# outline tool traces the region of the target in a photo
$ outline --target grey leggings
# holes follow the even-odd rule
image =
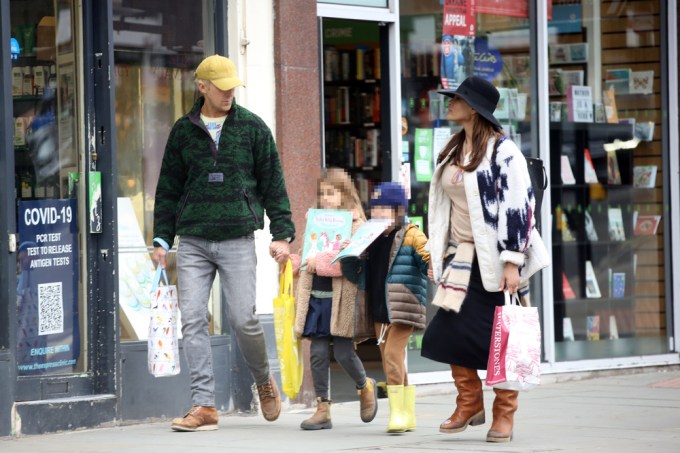
[[[333,342],[333,348],[334,356],[336,360],[355,383],[357,388],[364,388],[366,381],[366,375],[364,367],[361,361],[358,357],[354,349],[353,340],[350,338],[336,337],[317,337],[313,336],[311,339],[310,353],[311,369],[315,392],[317,397],[328,398],[329,384],[330,350],[330,343]]]

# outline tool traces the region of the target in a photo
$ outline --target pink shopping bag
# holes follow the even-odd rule
[[[505,292],[506,301],[505,305],[496,307],[495,311],[486,376],[486,384],[498,388],[510,390],[529,390],[540,384],[541,334],[537,307],[525,307],[520,305],[517,293],[512,296]]]

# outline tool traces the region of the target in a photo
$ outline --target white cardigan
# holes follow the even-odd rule
[[[490,292],[498,292],[505,262],[510,262],[520,266],[520,278],[523,283],[535,272],[550,264],[549,255],[535,226],[534,212],[535,200],[525,158],[515,143],[506,138],[499,146],[496,157],[496,165],[492,166],[491,159],[496,139],[491,138],[487,145],[486,156],[474,171],[464,173],[464,182],[476,252],[484,288]],[[441,279],[444,255],[447,249],[450,236],[451,200],[441,187],[441,178],[444,166],[448,164],[453,151],[436,167],[430,186],[428,218],[429,248],[435,281]]]

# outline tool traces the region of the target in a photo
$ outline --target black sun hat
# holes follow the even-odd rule
[[[501,127],[500,123],[493,115],[500,97],[499,91],[488,81],[478,76],[472,76],[467,78],[454,90],[439,90],[438,93],[450,97],[458,96],[465,100],[478,114],[490,122],[496,127],[500,129]]]

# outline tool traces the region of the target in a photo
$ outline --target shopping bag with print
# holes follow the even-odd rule
[[[148,340],[148,371],[156,377],[172,376],[180,373],[180,362],[178,342],[178,299],[176,286],[168,285],[167,272],[158,265],[154,279],[151,294],[150,317]],[[163,278],[163,285],[160,283]]]
[[[273,300],[274,314],[274,323],[276,343],[280,366],[282,387],[282,391],[291,399],[296,398],[301,387],[303,376],[303,363],[298,339],[294,332],[295,312],[295,300],[292,294],[293,280],[292,261],[288,260],[281,273],[278,297]]]
[[[506,290],[505,295],[505,305],[496,307],[491,338],[486,378],[486,384],[497,388],[511,390],[529,390],[540,384],[541,334],[537,307],[527,307],[521,306],[517,293],[511,296]]]

